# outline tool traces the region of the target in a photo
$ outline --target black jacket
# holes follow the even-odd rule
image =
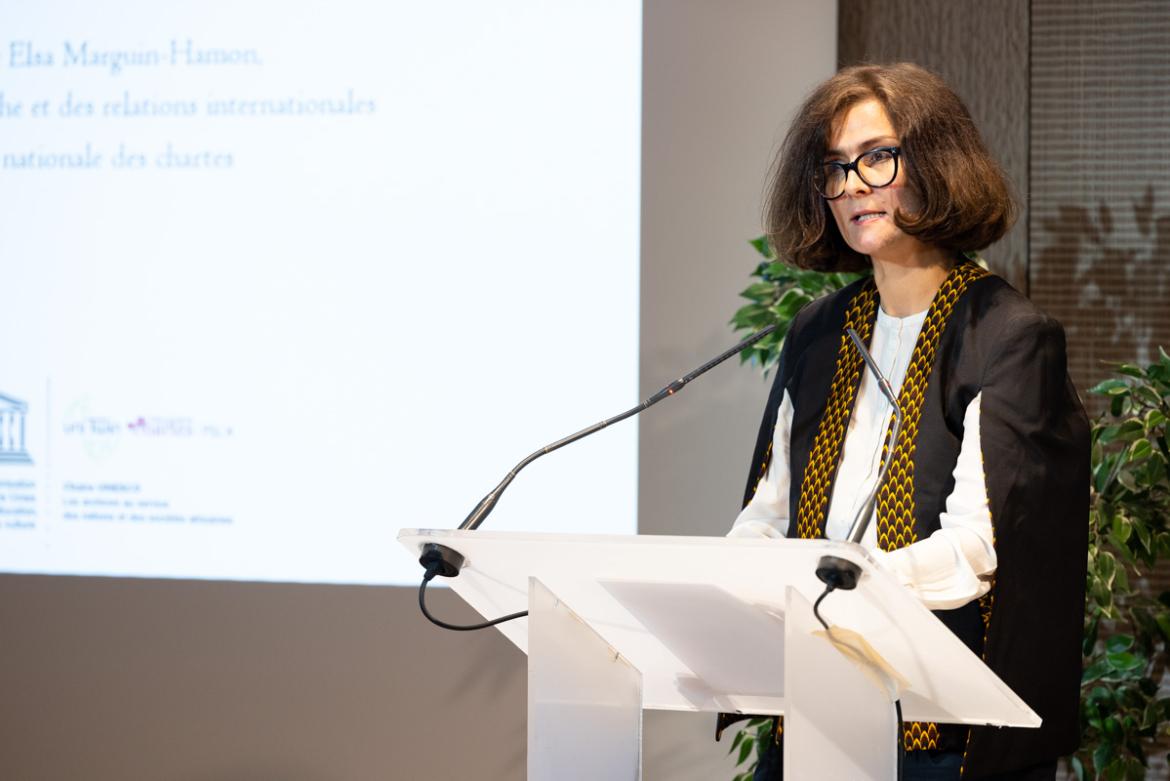
[[[913,453],[913,527],[920,540],[939,528],[963,436],[963,419],[968,403],[981,391],[980,437],[997,557],[997,568],[986,625],[978,603],[935,613],[1044,719],[1040,729],[972,728],[966,746],[965,779],[1013,770],[1072,753],[1079,745],[1079,694],[1087,551],[1090,466],[1089,428],[1082,405],[1067,374],[1064,329],[1001,279],[990,274],[970,281],[943,325],[924,391]],[[855,296],[873,281],[866,279],[811,304],[798,314],[787,337],[759,432],[744,501],[749,501],[768,461],[780,403],[787,389],[794,411],[790,445],[791,493],[790,536],[797,536],[798,503],[815,438],[830,394],[847,311]]]

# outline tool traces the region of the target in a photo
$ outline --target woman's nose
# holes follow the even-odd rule
[[[854,193],[867,193],[871,191],[871,187],[862,178],[856,169],[852,169],[846,172],[846,179],[844,191]]]

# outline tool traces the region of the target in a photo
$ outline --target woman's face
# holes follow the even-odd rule
[[[894,222],[893,215],[899,208],[905,213],[914,213],[918,206],[918,199],[906,186],[904,159],[899,159],[897,175],[889,185],[882,187],[870,187],[853,170],[848,173],[844,194],[828,203],[841,234],[850,248],[876,261],[893,262],[907,262],[927,247],[921,242],[900,230]],[[850,163],[863,153],[882,146],[898,146],[899,140],[882,105],[874,98],[852,105],[834,130],[825,160]]]

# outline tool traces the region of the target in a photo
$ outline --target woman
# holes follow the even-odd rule
[[[872,270],[872,275],[806,307],[796,316],[786,340],[757,443],[743,509],[730,534],[844,539],[857,512],[875,488],[892,412],[843,330],[858,330],[897,395],[905,418],[865,541],[885,565],[1044,719],[1040,730],[974,728],[918,723],[907,725],[905,778],[1052,779],[1057,757],[1073,752],[1079,743],[1078,709],[1087,535],[1089,444],[1085,414],[1067,375],[1063,329],[1000,278],[985,271],[964,255],[1000,239],[1012,222],[1013,206],[1005,177],[989,156],[963,103],[940,78],[912,64],[848,68],[817,88],[802,106],[777,159],[767,206],[768,235],[781,259],[815,270]],[[758,777],[779,778],[764,761]]]

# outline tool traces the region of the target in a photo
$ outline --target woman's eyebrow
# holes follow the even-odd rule
[[[867,151],[875,147],[897,142],[894,136],[880,136],[869,139],[858,145],[857,148],[862,152]],[[843,150],[834,148],[827,151],[825,156],[832,156],[845,157],[846,155]]]

